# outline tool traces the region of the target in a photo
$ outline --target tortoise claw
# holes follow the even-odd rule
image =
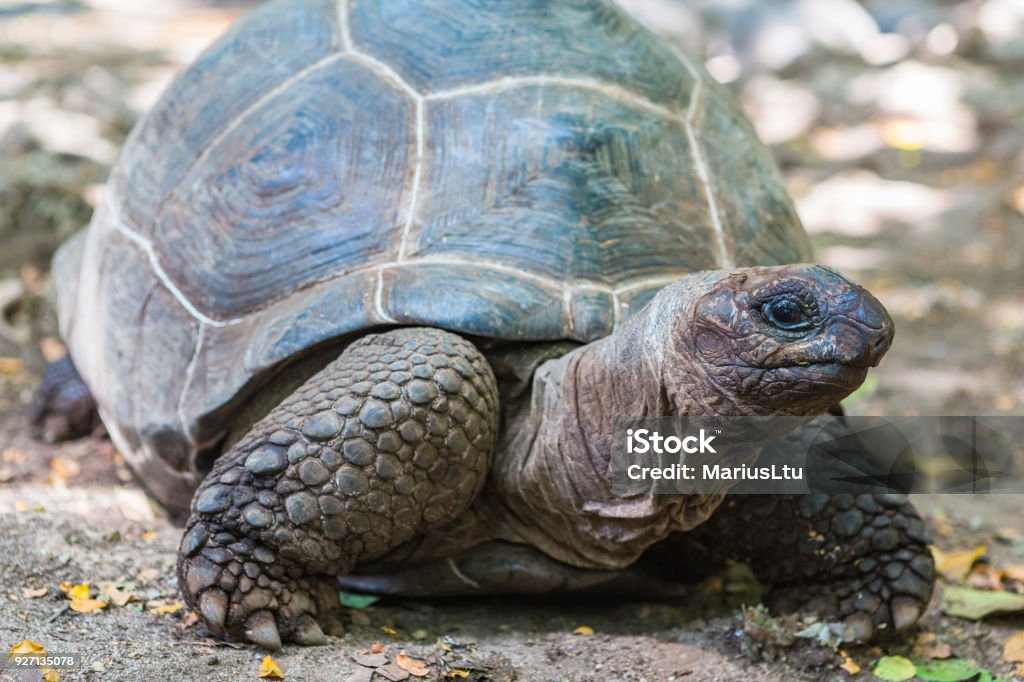
[[[209,627],[219,634],[223,633],[227,615],[227,595],[223,592],[217,589],[210,589],[203,593],[199,600],[199,609],[201,614],[206,621]]]
[[[295,642],[301,645],[310,646],[320,646],[327,643],[326,637],[315,619],[308,614],[304,614],[299,619],[292,637]]]
[[[268,611],[263,610],[252,614],[246,622],[245,636],[253,643],[270,650],[280,650],[282,646],[281,638],[273,615]]]

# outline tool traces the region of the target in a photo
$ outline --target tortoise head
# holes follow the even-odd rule
[[[685,315],[685,322],[674,326],[678,331],[672,345],[690,360],[690,366],[707,377],[707,390],[735,406],[740,414],[812,414],[829,409],[861,385],[870,367],[876,367],[892,343],[895,325],[881,303],[863,288],[825,266],[793,265],[778,267],[759,267],[705,276],[704,284]]]

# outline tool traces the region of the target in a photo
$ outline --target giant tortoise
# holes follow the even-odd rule
[[[276,649],[285,641],[319,644],[338,609],[338,584],[392,594],[534,593],[668,583],[729,557],[750,562],[778,608],[818,613],[843,624],[850,640],[906,628],[919,618],[930,595],[934,571],[922,522],[904,497],[883,495],[837,496],[615,495],[607,476],[616,417],[691,415],[814,415],[830,410],[857,387],[890,346],[893,323],[877,299],[833,270],[809,264],[810,246],[772,159],[730,96],[696,62],[602,0],[275,0],[246,16],[178,78],[128,139],[94,219],[55,258],[61,332],[71,354],[43,380],[39,420],[79,413],[64,424],[81,431],[81,407],[91,395],[114,442],[146,485],[172,513],[188,516],[177,569],[184,598],[213,631]]]

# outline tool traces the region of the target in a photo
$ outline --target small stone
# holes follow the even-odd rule
[[[330,440],[340,433],[344,424],[340,416],[332,411],[324,411],[316,414],[308,419],[302,429],[302,433],[313,440],[324,441]]]
[[[345,441],[343,448],[343,452],[345,459],[353,464],[360,466],[364,466],[370,464],[373,460],[376,454],[375,449],[366,441],[360,438]]]
[[[221,512],[225,510],[230,506],[232,498],[232,489],[224,486],[216,485],[205,489],[199,495],[196,500],[196,509],[201,513],[210,514]]]
[[[312,494],[305,492],[299,492],[288,497],[285,505],[286,511],[291,522],[297,525],[301,525],[310,521],[318,517],[319,513],[319,509],[316,498]]]
[[[315,459],[309,459],[302,463],[299,468],[299,477],[305,485],[312,487],[326,482],[330,477],[330,471],[319,461]]]
[[[273,523],[274,517],[270,511],[258,504],[250,504],[244,508],[242,516],[246,523],[255,528],[261,529],[269,527]]]
[[[244,467],[255,476],[270,476],[283,470],[287,465],[286,453],[281,447],[272,445],[264,445],[249,454],[245,461]]]
[[[366,426],[370,428],[381,428],[387,426],[392,423],[393,419],[389,406],[384,402],[374,399],[369,399],[364,404],[359,414],[360,421]]]

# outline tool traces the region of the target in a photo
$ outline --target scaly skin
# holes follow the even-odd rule
[[[52,443],[88,436],[101,423],[94,398],[78,372],[69,355],[49,365],[38,388],[30,413],[30,422],[39,429],[39,434],[45,442]]]
[[[362,338],[278,406],[218,461],[198,490],[180,552],[178,571],[184,599],[214,630],[276,650],[284,639],[312,645],[325,641],[319,622],[328,626],[338,605],[335,576],[349,572],[358,561],[371,560],[437,524],[462,514],[484,483],[497,432],[497,392],[493,374],[480,353],[468,341],[437,329],[404,329]]]
[[[799,496],[748,495],[728,497],[707,522],[691,532],[674,534],[650,552],[654,559],[666,567],[681,566],[682,571],[693,571],[692,563],[705,563],[710,567],[730,558],[751,564],[758,578],[773,588],[768,601],[779,612],[813,613],[823,618],[839,621],[845,626],[846,640],[863,641],[912,626],[924,612],[932,594],[936,574],[924,523],[904,495],[813,495]]]

